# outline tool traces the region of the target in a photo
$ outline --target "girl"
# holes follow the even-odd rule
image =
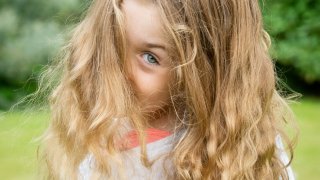
[[[292,119],[292,114],[285,100],[276,89],[276,77],[273,63],[267,52],[270,42],[268,35],[264,30],[258,0],[169,0],[93,0],[87,14],[75,29],[67,47],[65,57],[53,71],[53,89],[50,96],[51,122],[43,138],[43,156],[46,162],[47,178],[52,179],[281,179],[294,179],[290,167],[292,156],[288,159],[283,149],[280,137],[286,141],[292,155],[292,147],[283,131],[282,123]]]

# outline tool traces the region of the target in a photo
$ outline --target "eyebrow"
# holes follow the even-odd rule
[[[158,43],[146,42],[145,41],[144,45],[149,48],[154,48],[161,49],[165,51],[166,50],[165,46],[159,43],[158,45]]]

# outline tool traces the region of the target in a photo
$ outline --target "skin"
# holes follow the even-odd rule
[[[149,123],[152,127],[160,129],[170,129],[173,115],[168,113],[168,107],[170,103],[169,85],[172,78],[170,72],[171,66],[169,57],[166,48],[166,41],[164,32],[162,28],[163,27],[158,10],[150,1],[136,0],[125,0],[122,5],[123,10],[126,18],[127,48],[127,60],[129,65],[128,72],[128,78],[131,82],[140,103],[142,107],[142,111],[146,113],[150,119]]]

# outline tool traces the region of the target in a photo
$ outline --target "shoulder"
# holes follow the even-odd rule
[[[78,179],[81,180],[89,180],[91,175],[91,170],[93,169],[94,163],[94,159],[92,154],[88,154],[83,160],[80,164],[78,170],[79,171],[78,175]]]
[[[276,138],[276,145],[278,149],[278,155],[280,159],[283,163],[285,165],[287,165],[289,162],[290,161],[284,147],[281,136],[279,135],[277,135]],[[291,166],[289,166],[286,168],[286,172],[287,170],[289,180],[295,180],[295,177],[292,169]]]
[[[114,161],[110,161],[112,166],[112,176],[115,177],[122,176],[127,177],[131,177],[127,179],[146,179],[149,177],[153,177],[153,179],[164,179],[165,173],[170,166],[171,168],[172,162],[166,158],[166,154],[170,152],[172,148],[172,143],[175,135],[170,135],[160,140],[150,143],[148,143],[146,147],[148,159],[153,162],[150,169],[146,168],[140,161],[140,152],[141,150],[139,146],[122,152],[120,157],[121,157],[124,163],[122,165],[125,170],[124,174],[120,175],[118,170],[119,170],[117,163],[111,163]],[[94,169],[95,158],[92,154],[88,154],[81,162],[78,168],[78,180],[89,180],[91,176]]]

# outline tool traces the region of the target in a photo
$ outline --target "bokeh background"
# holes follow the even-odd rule
[[[39,144],[37,140],[47,125],[48,113],[36,110],[24,105],[15,108],[9,111],[10,107],[27,95],[36,90],[39,75],[44,67],[54,58],[63,44],[67,33],[79,20],[83,11],[88,7],[91,0],[0,0],[0,7],[0,179],[10,180],[15,179],[37,179],[36,149]],[[300,131],[299,142],[296,148],[293,168],[298,179],[320,180],[320,141],[318,132],[320,131],[320,11],[320,0],[265,0],[260,2],[264,17],[265,27],[272,37],[273,46],[270,52],[276,64],[278,76],[287,84],[287,91],[293,90],[303,95],[299,101],[291,105],[296,115]]]

